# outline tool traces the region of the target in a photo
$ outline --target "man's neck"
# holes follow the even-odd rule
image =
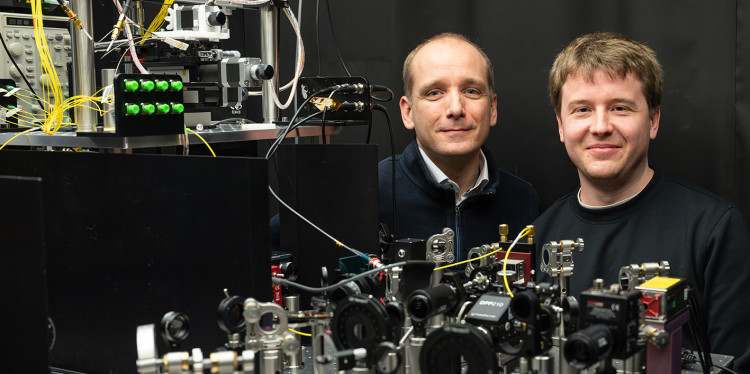
[[[480,155],[478,151],[471,155],[443,157],[433,157],[427,154],[430,159],[447,177],[458,185],[461,195],[470,189],[476,184],[480,171]]]
[[[636,195],[646,187],[653,177],[655,171],[647,166],[641,171],[626,180],[592,181],[587,179],[579,173],[581,184],[580,195],[580,201],[584,204],[591,206],[605,206],[617,203]]]

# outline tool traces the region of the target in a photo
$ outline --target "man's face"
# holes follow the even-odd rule
[[[412,61],[413,83],[411,97],[402,97],[400,103],[402,118],[405,127],[410,130],[415,129],[418,144],[434,162],[478,154],[479,149],[487,139],[490,127],[495,125],[497,118],[497,97],[491,92],[487,75],[487,66],[481,54],[472,46],[462,41],[454,39],[439,39],[422,47]]]
[[[648,167],[647,157],[649,141],[657,136],[660,113],[658,109],[650,115],[646,99],[642,91],[642,82],[634,74],[627,74],[624,78],[616,76],[612,78],[603,70],[595,70],[593,82],[589,82],[579,74],[569,75],[562,88],[560,113],[557,117],[560,140],[564,143],[569,156],[578,169],[582,183],[613,182],[621,182],[626,183],[633,180]]]

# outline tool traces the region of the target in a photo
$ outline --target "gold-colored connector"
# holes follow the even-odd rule
[[[326,110],[336,110],[342,105],[335,100],[331,98],[321,97],[314,97],[309,101],[321,111]]]
[[[528,225],[525,227],[529,228],[529,232],[527,236],[527,243],[530,244],[534,244],[535,230],[535,226],[533,225]]]
[[[60,6],[67,15],[73,24],[85,33],[89,39],[93,40],[92,36],[83,28],[83,25],[80,19],[77,14],[70,9],[64,2],[60,2],[59,4]]]
[[[506,224],[500,224],[499,227],[500,242],[507,242],[508,240],[509,230],[509,226]]]
[[[122,30],[124,21],[125,18],[123,14],[121,14],[113,28],[113,31],[111,36],[111,40],[117,40]]]

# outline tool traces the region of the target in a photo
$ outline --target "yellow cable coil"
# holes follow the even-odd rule
[[[150,35],[150,33],[159,30],[163,24],[165,18],[168,13],[168,9],[174,4],[174,0],[165,0],[160,10],[151,23],[144,34],[140,44],[142,44],[147,40]]]

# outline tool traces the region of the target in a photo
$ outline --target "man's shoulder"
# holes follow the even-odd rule
[[[416,161],[415,157],[419,156],[418,150],[416,145],[416,141],[413,141],[404,148],[403,152],[395,155],[387,157],[379,162],[378,165],[379,170],[387,169],[390,170],[392,164],[394,159],[397,164],[405,160],[409,160]]]
[[[510,173],[499,167],[491,153],[486,147],[482,147],[482,150],[488,163],[490,182],[490,188],[495,188],[498,193],[510,193],[524,191],[533,191],[536,195],[536,191],[531,183],[514,174]]]
[[[532,184],[525,180],[498,167],[496,171],[500,188],[505,189],[511,188],[518,189],[528,190],[533,188]]]
[[[572,213],[570,206],[570,199],[575,197],[575,192],[570,192],[561,197],[544,210],[544,212],[540,215],[536,221],[537,225],[541,222],[546,222],[556,218],[563,214],[567,215]]]
[[[705,210],[709,210],[725,211],[736,207],[733,204],[704,188],[686,181],[668,176],[665,180],[662,189],[658,195],[658,199],[671,201],[675,199],[685,204],[680,204],[685,208],[692,209],[697,208]]]

